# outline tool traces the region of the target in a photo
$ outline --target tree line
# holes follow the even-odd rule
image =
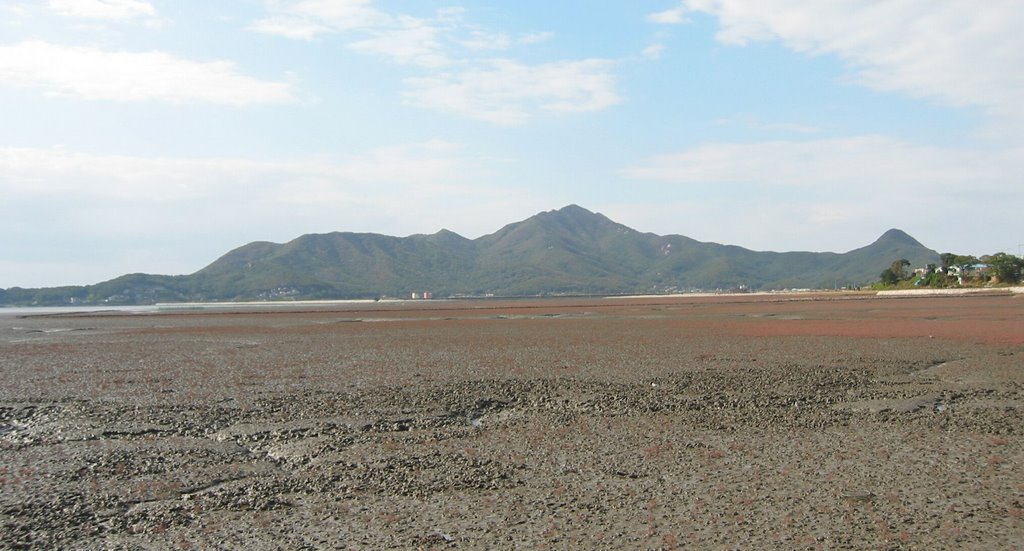
[[[941,265],[929,264],[922,270],[910,270],[910,262],[904,258],[896,260],[880,273],[880,283],[885,286],[897,286],[909,284],[916,286],[939,287],[950,287],[979,284],[1010,284],[1021,283],[1024,278],[1024,258],[1001,252],[979,257],[946,253],[940,255]]]

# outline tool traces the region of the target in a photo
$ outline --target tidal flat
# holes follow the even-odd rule
[[[564,548],[1021,549],[1024,537],[1024,295],[894,298],[836,293],[799,295],[444,301],[320,305],[309,308],[0,315],[0,549],[511,549]]]

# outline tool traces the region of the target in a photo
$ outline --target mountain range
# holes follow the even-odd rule
[[[196,273],[178,276],[131,274],[93,285],[32,289],[13,288],[0,291],[0,304],[29,305],[90,304],[144,304],[153,302],[401,297],[429,291],[434,297],[463,296],[514,296],[688,292],[698,290],[818,288],[866,284],[878,280],[880,272],[897,259],[908,259],[914,267],[939,262],[939,255],[899,229],[891,229],[869,245],[844,253],[818,252],[765,252],[695,240],[681,235],[660,235],[640,232],[576,205],[544,212],[473,240],[444,229],[434,234],[398,237],[369,233],[340,232],[304,235],[286,243],[254,242],[232,250]]]

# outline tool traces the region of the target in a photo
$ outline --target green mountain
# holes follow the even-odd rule
[[[132,274],[94,285],[39,289],[0,289],[0,303],[49,305],[70,304],[133,304],[158,302],[333,298],[402,297],[414,292],[431,291],[435,296],[653,293],[741,288],[756,290],[795,288],[824,288],[873,282],[895,259],[906,258],[914,266],[939,262],[939,255],[900,230],[890,230],[868,246],[845,253],[763,252],[732,246],[701,242],[679,235],[661,236],[637,231],[573,204],[556,211],[543,212],[472,241],[445,229],[435,234],[397,237],[368,233],[307,234],[287,243],[254,242],[233,250],[192,275],[178,276]]]

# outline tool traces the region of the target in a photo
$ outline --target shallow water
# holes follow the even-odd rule
[[[69,306],[55,307],[51,306],[31,307],[8,307],[0,306],[0,316],[18,316],[35,315],[88,313],[110,311],[134,313],[148,313],[157,311],[159,307],[152,305],[122,306],[111,306],[93,305],[91,306]]]

